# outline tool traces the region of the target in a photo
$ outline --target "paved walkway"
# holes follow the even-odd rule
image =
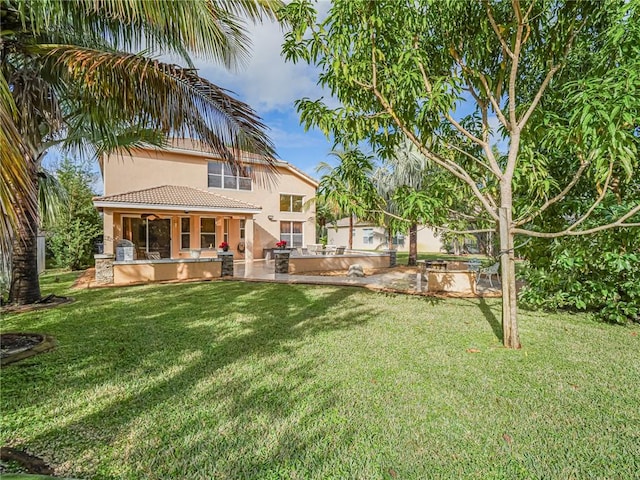
[[[417,272],[412,272],[393,270],[387,272],[369,275],[361,278],[342,276],[275,274],[274,260],[256,260],[251,262],[238,261],[234,263],[234,278],[252,281],[269,281],[281,283],[320,284],[337,285],[358,286],[372,289],[397,291],[409,293],[426,293],[426,281],[422,280],[420,291],[416,288],[418,281]],[[494,287],[490,286],[488,281],[482,279],[477,286],[478,296],[500,296],[500,284],[494,280]]]

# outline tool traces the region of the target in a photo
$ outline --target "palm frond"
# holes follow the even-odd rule
[[[39,35],[60,30],[60,26],[68,28],[67,32],[90,32],[107,37],[116,48],[128,51],[134,51],[144,48],[151,52],[177,54],[191,67],[188,51],[222,61],[228,67],[235,67],[247,58],[250,43],[247,34],[245,19],[255,23],[267,19],[275,19],[277,10],[283,6],[281,0],[194,0],[184,1],[162,0],[44,0],[38,1],[14,0],[7,2],[26,28]]]
[[[38,172],[38,198],[40,218],[41,225],[51,225],[60,217],[68,200],[67,192],[57,178],[57,177],[42,167]]]
[[[178,136],[189,136],[200,139],[215,153],[231,163],[239,162],[239,153],[243,150],[259,155],[268,160],[273,158],[275,154],[273,145],[265,133],[266,127],[251,107],[231,96],[229,91],[213,84],[200,76],[194,71],[132,54],[104,52],[73,46],[40,47],[46,53],[45,62],[52,86],[67,89],[73,84],[76,88],[76,94],[91,118],[127,121]]]

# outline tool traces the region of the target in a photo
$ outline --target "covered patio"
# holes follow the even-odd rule
[[[94,205],[103,213],[104,231],[103,253],[96,256],[96,276],[99,283],[113,283],[120,284],[178,279],[221,277],[221,264],[212,260],[221,258],[227,250],[237,259],[253,260],[253,216],[261,212],[260,207],[214,193],[183,186],[161,186],[142,190],[94,198]],[[110,263],[106,277],[102,278],[101,268]]]

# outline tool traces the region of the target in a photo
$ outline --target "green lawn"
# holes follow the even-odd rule
[[[25,449],[55,467],[59,475],[83,478],[295,479],[462,478],[531,478],[622,479],[637,478],[640,467],[640,326],[622,327],[596,323],[585,316],[520,312],[522,351],[503,350],[498,337],[500,302],[479,300],[442,300],[376,293],[355,288],[228,282],[86,290],[71,293],[77,302],[51,310],[4,317],[1,330],[42,331],[57,337],[58,349],[1,369],[1,444]],[[46,275],[44,291],[66,294],[72,276],[55,277]]]

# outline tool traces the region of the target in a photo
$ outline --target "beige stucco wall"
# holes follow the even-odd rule
[[[360,250],[378,250],[387,248],[387,236],[383,227],[356,226],[353,238],[353,249]],[[440,238],[436,236],[434,231],[430,228],[426,227],[418,227],[417,246],[419,252],[440,252],[443,248],[443,244]],[[349,231],[348,226],[339,226],[337,229],[332,226],[328,226],[328,243],[338,245],[348,245]],[[373,244],[363,244],[364,232],[364,228],[373,228]],[[409,250],[409,237],[407,233],[405,237],[404,245],[398,245],[394,247],[399,251],[406,252]]]
[[[160,281],[221,278],[221,270],[222,262],[217,260],[203,261],[187,261],[178,262],[141,262],[122,264],[115,263],[113,268],[115,285],[123,285],[135,283]]]
[[[433,271],[427,271],[428,292],[452,292],[468,294],[476,294],[475,272],[463,271]]]
[[[379,255],[355,255],[335,256],[331,255],[311,257],[291,257],[289,261],[289,273],[302,273],[316,271],[345,270],[354,264],[358,264],[365,268],[382,268],[389,267],[390,258],[388,254],[383,254]]]
[[[294,194],[303,196],[305,202],[315,196],[315,184],[293,168],[280,162],[275,170],[275,174],[265,174],[262,166],[252,165],[256,175],[252,191],[212,188],[208,188],[207,164],[208,160],[219,160],[212,155],[188,149],[167,151],[138,149],[132,151],[132,155],[113,155],[103,159],[102,164],[105,196],[150,188],[165,185],[178,185],[201,189],[253,204],[262,208],[261,213],[254,215],[253,246],[253,257],[262,258],[264,248],[273,248],[280,237],[280,221],[303,222],[303,246],[315,242],[315,207],[301,212],[280,212],[280,194]],[[117,218],[107,218],[108,214],[105,210],[105,252],[110,254],[107,244],[108,232],[114,231],[116,236],[121,220]],[[238,238],[229,241],[232,248],[237,247]]]

